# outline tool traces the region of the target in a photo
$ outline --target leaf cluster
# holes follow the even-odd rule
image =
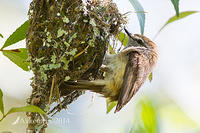
[[[0,122],[5,118],[7,118],[5,117],[13,113],[22,112],[35,112],[45,115],[46,113],[38,107],[33,105],[29,105],[21,107],[13,107],[10,109],[9,110],[6,114],[4,111],[4,106],[3,97],[3,93],[1,89],[0,90],[0,111],[2,114],[3,115],[1,119],[0,117]]]

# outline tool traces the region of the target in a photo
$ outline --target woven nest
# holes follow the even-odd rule
[[[28,103],[31,104],[36,105],[43,109],[46,109],[48,105],[60,99],[60,97],[64,97],[65,105],[70,103],[83,93],[82,91],[72,91],[61,88],[63,82],[70,79],[74,80],[83,79],[89,80],[96,79],[99,74],[98,71],[102,63],[103,58],[110,40],[116,37],[122,27],[126,22],[123,15],[118,12],[116,5],[109,0],[105,1],[88,1],[76,0],[72,1],[68,0],[33,0],[30,7],[29,13],[30,25],[27,36],[27,47],[31,64],[31,68],[34,74],[32,83],[33,91]],[[62,103],[64,107],[63,100],[57,103]]]

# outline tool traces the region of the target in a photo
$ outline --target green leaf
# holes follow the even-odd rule
[[[164,101],[158,100],[158,98],[154,99],[157,103],[158,101],[158,106],[157,111],[159,111],[159,117],[161,117],[164,121],[166,120],[170,122],[172,124],[178,129],[178,128],[182,129],[193,128],[193,129],[195,128],[199,130],[199,123],[194,121],[191,117],[186,114],[184,110],[174,101],[169,97],[165,95],[162,95],[165,97]]]
[[[3,36],[0,32],[0,37],[3,38]]]
[[[4,56],[8,57],[11,61],[21,68],[26,71],[29,71],[28,65],[29,67],[29,62],[27,62],[28,56],[27,49],[25,48],[19,48],[21,49],[6,50],[4,50],[2,51]]]
[[[172,17],[163,25],[154,38],[158,35],[161,31],[162,30],[169,24],[176,21],[186,17],[190,15],[198,12],[199,11],[184,11],[186,12],[181,12],[179,15],[179,17],[175,16]]]
[[[16,30],[13,34],[9,36],[9,37],[6,41],[1,49],[2,49],[18,42],[26,38],[26,33],[29,26],[29,21],[28,20],[18,28]]]
[[[144,126],[148,132],[149,133],[156,133],[157,131],[156,132],[157,128],[157,122],[156,113],[154,108],[152,104],[149,100],[144,100],[142,104],[142,109],[141,113],[142,119]]]
[[[153,76],[152,71],[149,76],[149,78],[148,76],[150,83],[152,80]]]
[[[128,38],[126,34],[122,32],[121,31],[119,35],[117,35],[117,39],[121,42],[123,46],[126,46],[128,42]]]
[[[116,53],[112,46],[109,44],[108,45],[109,53],[114,54]]]
[[[144,126],[145,125],[139,124],[137,125],[136,123],[136,127],[134,124],[130,131],[130,133],[147,133],[147,131]]]
[[[6,115],[18,112],[36,112],[42,114],[46,114],[43,110],[36,106],[32,105],[26,105],[28,106],[20,107],[14,107],[10,109]]]
[[[174,7],[176,12],[176,15],[178,18],[179,14],[179,0],[171,0],[172,3]]]
[[[107,106],[107,113],[106,111],[107,115],[117,104],[117,102],[112,102],[108,99],[106,100]]]
[[[3,97],[3,93],[1,89],[0,90],[0,110],[4,116],[4,108]]]
[[[140,25],[141,34],[143,35],[144,34],[145,20],[145,13],[143,8],[139,2],[138,0],[129,0],[132,5],[134,8],[137,14],[137,15]]]

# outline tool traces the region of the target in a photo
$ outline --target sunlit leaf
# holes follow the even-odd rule
[[[137,106],[137,109],[134,111],[136,111],[134,115],[134,119],[132,120],[134,120],[133,125],[131,129],[130,133],[158,133],[158,132],[157,115],[155,107],[152,104],[152,100],[151,102],[149,98],[145,98],[139,102]]]
[[[4,108],[3,97],[3,93],[1,89],[0,90],[0,110],[3,115],[4,115]]]
[[[26,105],[28,106],[20,107],[14,107],[10,109],[6,115],[18,112],[36,112],[42,114],[46,114],[43,110],[36,106],[32,105]]]
[[[16,30],[13,34],[12,32],[12,36],[11,34],[8,39],[6,41],[1,49],[2,49],[18,42],[24,39],[25,39],[27,30],[29,26],[29,21],[28,20],[18,28]]]
[[[186,12],[181,12],[179,15],[179,17],[175,16],[171,17],[162,27],[158,32],[156,35],[157,36],[160,32],[162,30],[169,24],[176,21],[186,17],[190,15],[198,12],[199,11],[184,11]]]
[[[106,111],[107,115],[117,104],[117,102],[111,102],[108,98],[106,102],[107,102],[107,113]]]
[[[191,127],[195,128],[199,128],[199,123],[196,122],[185,113],[183,109],[182,109],[172,100],[167,98],[168,101],[170,101],[169,103],[165,103],[165,106],[163,106],[159,107],[160,116],[165,120],[168,120],[178,128],[184,129],[182,128],[186,127],[185,128]]]
[[[176,12],[176,16],[179,16],[179,0],[171,0],[172,3],[174,7]]]
[[[145,20],[145,13],[143,8],[139,2],[138,0],[129,0],[132,5],[134,8],[137,14],[137,15],[140,25],[141,34],[143,35],[144,34]]]
[[[0,37],[3,38],[3,36],[0,32]]]
[[[148,133],[156,133],[157,127],[156,113],[154,108],[149,100],[144,100],[142,104],[142,110],[141,114],[143,123],[145,128],[147,129]]]
[[[111,54],[115,54],[115,52],[113,48],[109,43],[108,45],[109,53]]]
[[[18,66],[24,70],[27,71],[29,71],[28,65],[29,67],[29,62],[27,62],[28,56],[27,49],[23,48],[19,48],[21,49],[7,50],[3,50],[2,53],[3,51],[3,55],[5,55],[7,57]]]
[[[122,32],[120,32],[120,33],[117,37],[117,39],[121,42],[123,46],[126,46],[128,42],[128,38],[126,34]]]
[[[153,76],[152,72],[151,72],[148,78],[149,78],[150,83],[151,82],[153,78]]]
[[[147,131],[143,125],[140,124],[136,126],[133,126],[133,128],[131,128],[130,133],[147,133]]]

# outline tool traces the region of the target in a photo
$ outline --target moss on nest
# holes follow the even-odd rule
[[[98,75],[98,71],[101,64],[109,42],[111,37],[115,37],[119,32],[120,29],[126,22],[123,16],[119,13],[115,4],[108,0],[101,1],[93,0],[89,1],[76,0],[72,1],[66,0],[33,0],[30,7],[29,13],[30,25],[27,36],[27,47],[31,63],[31,68],[35,75],[32,82],[33,91],[28,103],[33,104],[45,109],[49,101],[50,91],[52,88],[52,80],[53,82],[53,88],[59,88],[63,81],[71,79],[75,80],[80,79],[95,79]],[[65,96],[69,97],[72,91],[61,93],[61,96]],[[52,97],[55,102],[58,98],[57,93],[53,93]],[[74,91],[77,93],[77,97],[83,93],[80,91]],[[33,101],[37,98],[37,102]],[[75,99],[74,97],[71,102]]]

